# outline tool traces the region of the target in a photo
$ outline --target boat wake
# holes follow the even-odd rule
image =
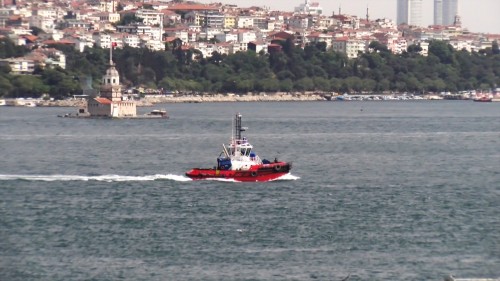
[[[299,180],[300,178],[300,177],[292,175],[293,174],[290,173],[286,174],[274,180],[275,181],[284,181]]]
[[[0,175],[0,181],[26,180],[27,181],[44,181],[48,182],[55,181],[90,181],[113,182],[120,182],[143,181],[168,180],[183,182],[187,181],[191,181],[191,179],[184,176],[178,175],[169,174],[165,175],[157,174],[158,175],[134,176],[110,175],[87,176],[69,175]]]
[[[145,181],[170,180],[172,181],[185,182],[192,181],[192,179],[182,175],[166,174],[168,175],[155,174],[157,175],[135,176],[109,175],[83,176],[75,175],[0,175],[0,181],[12,181],[16,180],[35,181],[53,182],[56,181],[89,181],[112,182],[122,182]],[[272,181],[278,181],[297,180],[301,178],[291,174],[287,174]],[[232,179],[206,179],[211,181],[232,182],[239,182]]]

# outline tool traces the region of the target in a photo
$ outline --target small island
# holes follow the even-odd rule
[[[147,119],[158,118],[169,119],[166,110],[156,110],[144,115],[137,115],[137,106],[135,100],[124,99],[122,92],[122,87],[120,83],[120,77],[112,58],[112,54],[113,48],[110,48],[110,57],[109,66],[103,78],[98,97],[89,97],[84,106],[80,108],[76,114],[71,114],[71,113],[60,116],[61,117],[86,118],[124,118],[129,119],[134,118]]]

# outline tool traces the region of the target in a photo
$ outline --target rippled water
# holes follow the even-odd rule
[[[0,108],[0,280],[340,280],[350,274],[350,280],[441,280],[450,273],[460,277],[500,277],[500,103],[440,102],[346,102],[171,104],[165,105],[171,116],[170,120],[81,120],[55,117],[75,109],[61,108]],[[237,112],[242,112],[244,125],[250,128],[247,135],[261,158],[293,161],[292,174],[279,181],[264,183],[244,183],[189,180],[182,175],[192,167],[213,166],[221,147],[230,138],[232,117]]]

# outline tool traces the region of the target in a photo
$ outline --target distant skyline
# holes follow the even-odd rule
[[[423,0],[397,0],[397,18],[396,22],[398,25],[404,23],[411,25],[418,26],[425,26],[423,19],[423,12],[424,14],[423,5]]]
[[[479,32],[500,34],[500,0],[460,0],[459,13],[462,19],[462,26],[473,32]],[[340,5],[343,13],[365,18],[366,10],[368,5],[371,19],[384,18],[388,18],[396,21],[397,13],[397,0],[312,0],[312,2],[319,2],[320,6],[323,7],[325,15],[330,15],[334,12],[337,13]],[[306,1],[304,0],[278,0],[274,1],[264,0],[198,0],[199,2],[204,3],[221,2],[227,4],[235,4],[240,7],[259,6],[267,6],[274,10],[288,11],[292,12],[296,6]],[[424,9],[423,22],[425,26],[432,25],[434,21],[434,0],[424,0]]]

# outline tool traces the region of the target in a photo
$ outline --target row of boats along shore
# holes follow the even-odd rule
[[[245,94],[241,95],[231,94],[191,94],[169,95],[149,95],[144,98],[138,99],[132,96],[123,96],[121,101],[133,101],[137,107],[151,107],[156,104],[171,103],[192,103],[215,102],[268,102],[291,101],[411,101],[434,100],[457,100],[483,102],[500,102],[500,91],[499,93],[477,94],[456,94],[436,95],[432,94],[426,95],[404,94],[345,94],[341,95],[326,93],[277,93]],[[85,110],[89,97],[75,97],[63,100],[48,100],[28,98],[6,99],[0,99],[0,106],[14,106],[35,107],[39,106],[46,107],[79,107]]]
[[[156,104],[167,103],[191,103],[214,102],[268,102],[291,101],[410,101],[433,100],[457,100],[487,102],[500,102],[500,88],[498,91],[485,93],[471,91],[464,93],[419,94],[400,93],[378,94],[345,94],[314,92],[298,93],[286,93],[282,92],[274,93],[251,93],[243,94],[221,93],[217,94],[209,93],[189,93],[167,94],[158,93],[152,94],[148,94],[139,99],[138,94],[132,95],[125,95],[121,94],[121,101],[133,101],[137,107],[150,107]],[[39,106],[46,107],[88,107],[88,100],[94,98],[83,95],[79,95],[63,100],[49,100],[28,98],[6,99],[0,99],[0,105],[14,106],[35,107]],[[100,97],[105,97],[106,92],[105,89],[101,93]]]

